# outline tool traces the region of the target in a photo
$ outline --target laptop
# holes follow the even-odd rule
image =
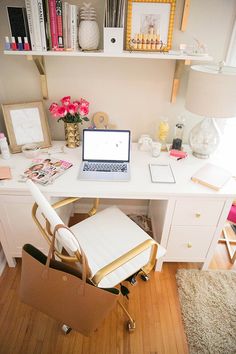
[[[78,178],[83,180],[120,181],[128,181],[130,178],[130,130],[105,130],[83,129],[82,154],[82,162],[81,164]]]

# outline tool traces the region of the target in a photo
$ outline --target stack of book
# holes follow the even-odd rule
[[[31,49],[34,51],[61,50],[78,50],[77,32],[78,24],[78,6],[70,4],[61,0],[25,0],[27,19],[29,31],[29,40],[31,44]],[[9,21],[11,31],[12,33],[11,23]]]

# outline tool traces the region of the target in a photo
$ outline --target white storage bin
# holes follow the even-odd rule
[[[121,53],[123,50],[123,43],[124,30],[123,28],[105,27],[104,30],[104,52],[107,53]]]

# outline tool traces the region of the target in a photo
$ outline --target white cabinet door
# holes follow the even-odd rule
[[[9,253],[8,256],[13,257],[21,257],[22,250],[22,246],[26,243],[30,243],[45,253],[48,249],[47,242],[40,233],[32,218],[31,211],[33,203],[33,199],[29,196],[25,196],[20,195],[14,196],[4,196],[6,195],[0,197],[0,218],[3,230],[3,234],[1,234],[2,244],[7,245],[7,249]]]

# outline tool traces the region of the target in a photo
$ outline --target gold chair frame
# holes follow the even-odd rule
[[[143,242],[137,246],[133,249],[129,251],[101,269],[92,277],[89,274],[89,280],[96,286],[98,286],[99,282],[107,275],[127,262],[145,250],[151,247],[150,257],[148,263],[141,268],[140,273],[146,275],[154,268],[156,262],[156,258],[158,245],[154,240],[150,239]],[[45,214],[41,213],[45,221],[44,227],[37,216],[38,206],[37,202],[33,204],[32,211],[32,217],[34,221],[39,229],[42,235],[50,246],[53,234],[51,230],[51,226],[50,223],[44,215]],[[55,255],[63,261],[75,263],[81,261],[81,255],[78,249],[72,256],[63,254],[57,250],[55,250]],[[51,205],[55,209],[62,207],[75,202],[82,198],[76,197],[69,197],[55,203]],[[120,301],[117,301],[129,319],[128,323],[128,327],[129,331],[133,331],[135,328],[135,322],[126,309]],[[96,214],[99,204],[99,199],[95,197],[92,208],[87,212],[88,216]]]

